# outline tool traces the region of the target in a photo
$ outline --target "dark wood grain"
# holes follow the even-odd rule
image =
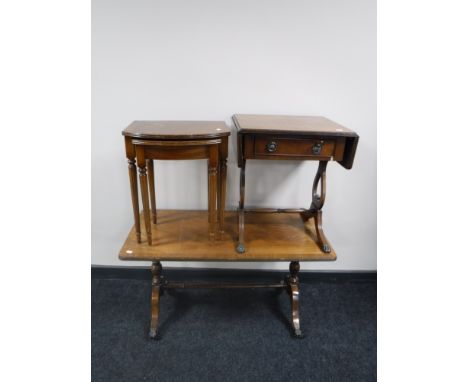
[[[300,269],[300,265],[298,261],[292,261],[289,266],[290,274],[286,277],[286,281],[289,288],[288,292],[290,296],[291,309],[291,313],[293,333],[295,337],[300,338],[304,337],[300,328],[299,302],[299,281],[298,274]]]
[[[155,189],[154,167],[153,160],[148,159],[147,162],[148,177],[149,187],[150,200],[151,208],[151,213],[152,223],[157,224],[156,202]]]
[[[149,204],[148,193],[148,183],[147,176],[146,159],[143,145],[136,148],[137,162],[139,171],[141,195],[142,199],[144,220],[147,239],[147,243],[152,246],[152,229],[151,224]]]
[[[149,337],[152,339],[157,339],[158,334],[157,329],[158,329],[159,313],[159,308],[160,290],[162,282],[161,275],[162,267],[161,263],[158,261],[152,263],[151,271],[152,275],[152,283],[151,306],[151,315],[150,330]]]
[[[308,135],[320,135],[351,136],[356,136],[355,132],[347,128],[324,117],[318,116],[297,116],[275,115],[260,115],[234,114],[233,119],[239,131],[247,133],[266,133],[289,134],[294,133]]]
[[[208,159],[210,155],[210,145],[215,144],[219,146],[218,165],[221,178],[218,182],[217,191],[223,195],[215,197],[218,201],[218,219],[222,228],[222,222],[223,212],[219,209],[224,209],[226,173],[227,146],[230,130],[223,121],[133,121],[122,133],[125,138],[125,147],[129,171],[130,186],[135,228],[138,242],[141,242],[141,234],[139,212],[138,185],[136,171],[136,145],[143,146],[140,153],[148,163],[140,165],[140,183],[149,185],[149,194],[151,201],[151,216],[153,224],[157,224],[157,219],[154,172],[153,160],[171,160]],[[148,190],[141,190],[146,203]],[[147,228],[147,234],[151,235],[151,230]],[[152,241],[147,239],[148,244]]]
[[[238,134],[237,140],[238,148],[238,164],[240,168],[244,159],[289,160],[334,160],[347,169],[352,169],[359,137],[355,132],[324,117],[312,116],[251,115],[236,114],[232,118]],[[323,140],[325,145],[323,151],[323,155],[312,155],[308,149],[310,144],[318,140]],[[279,150],[275,153],[269,153],[264,150],[267,142],[263,140],[280,140],[283,151]]]
[[[159,339],[158,324],[159,319],[160,299],[164,289],[183,288],[207,289],[246,288],[250,289],[265,288],[275,288],[281,292],[281,290],[286,290],[290,296],[291,310],[291,326],[293,334],[295,338],[304,338],[300,327],[299,304],[299,279],[298,275],[300,266],[298,261],[291,261],[289,268],[290,272],[285,278],[279,282],[258,283],[244,282],[240,283],[224,282],[220,281],[212,282],[185,282],[177,281],[175,282],[166,280],[161,274],[162,266],[160,261],[153,261],[151,268],[152,277],[151,312],[151,316],[149,336],[152,339]]]
[[[329,252],[331,247],[324,234],[322,224],[322,208],[325,200],[326,186],[326,166],[329,161],[336,161],[349,170],[352,167],[359,137],[355,132],[324,117],[312,116],[251,115],[236,114],[232,117],[237,130],[238,165],[240,169],[240,193],[238,227],[238,239],[237,252],[242,253],[249,251],[244,242],[245,175],[247,159],[276,160],[311,160],[320,161],[319,167],[313,183],[311,208],[301,211],[301,216],[306,221],[314,217],[314,226],[318,243],[323,252]],[[320,195],[318,191],[318,183],[320,183]]]
[[[131,194],[132,203],[134,219],[135,228],[138,242],[141,243],[141,234],[139,214],[139,209],[138,188],[137,184],[136,163],[136,155],[135,150],[130,138],[125,137],[125,147],[128,164],[129,177]]]
[[[285,159],[295,159],[298,157],[310,157],[317,160],[322,159],[331,159],[335,151],[335,140],[312,139],[302,138],[287,138],[279,136],[259,135],[254,138],[254,154],[257,158],[265,156],[269,156],[288,157]],[[315,146],[320,147],[320,151],[316,154],[313,150]]]
[[[214,145],[210,147],[210,154],[208,162],[208,175],[209,181],[208,180],[209,193],[209,204],[208,208],[210,228],[209,230],[211,239],[215,238],[217,218],[216,213],[216,206],[218,186],[218,180],[219,158],[219,150],[217,146]]]
[[[223,227],[226,183],[226,172],[228,137],[223,136],[215,139],[159,140],[131,139],[129,150],[135,151],[139,168],[144,221],[147,234],[147,244],[152,245],[152,231],[151,222],[157,225],[157,217],[154,178],[154,169],[153,160],[158,159],[176,160],[185,159],[208,159],[208,195],[209,235],[211,239],[215,239],[219,227]],[[135,230],[139,229],[139,219],[135,219]],[[136,208],[134,203],[134,213],[140,213]],[[137,192],[132,193],[132,199]],[[127,143],[129,138],[125,137]]]
[[[122,131],[122,135],[134,138],[155,139],[175,139],[179,140],[212,138],[230,135],[230,130],[224,122],[220,121],[135,121]]]
[[[219,231],[221,235],[224,233],[224,224],[225,204],[227,185],[227,168],[228,146],[228,138],[224,137],[220,146],[219,159],[219,187],[218,196],[219,194],[218,203],[218,213]]]

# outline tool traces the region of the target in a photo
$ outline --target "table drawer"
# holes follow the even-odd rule
[[[335,140],[304,138],[287,138],[271,136],[267,137],[259,136],[255,137],[254,150],[256,156],[289,157],[305,157],[330,158],[334,155],[335,147]]]

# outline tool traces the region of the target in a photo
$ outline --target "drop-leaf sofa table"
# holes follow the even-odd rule
[[[247,250],[244,242],[245,196],[245,168],[247,159],[266,160],[306,160],[319,161],[318,169],[313,182],[311,206],[307,209],[267,209],[271,212],[299,212],[304,221],[314,218],[316,236],[320,249],[325,253],[331,253],[331,246],[323,233],[322,224],[322,208],[325,202],[326,186],[326,169],[329,161],[336,161],[348,170],[352,167],[359,138],[355,132],[326,118],[318,116],[249,115],[248,115],[237,114],[232,117],[237,130],[237,157],[240,170],[239,231],[237,250],[241,254]],[[257,208],[248,210],[250,212],[258,212],[263,210]],[[320,193],[318,193],[318,186],[320,182]]]
[[[224,232],[213,241],[206,233],[211,228],[206,211],[174,210],[158,210],[157,224],[151,224],[150,236],[154,245],[147,245],[139,232],[139,227],[145,219],[145,213],[135,214],[135,223],[120,251],[119,258],[126,261],[151,261],[152,283],[150,337],[158,339],[159,298],[165,288],[249,288],[266,287],[283,289],[288,292],[291,304],[291,318],[293,335],[298,338],[303,337],[300,326],[299,311],[299,261],[336,261],[336,255],[331,245],[324,239],[323,232],[317,228],[317,219],[313,209],[316,205],[313,200],[311,210],[281,210],[282,213],[271,213],[279,210],[243,210],[243,197],[245,158],[250,157],[244,145],[261,148],[270,143],[269,136],[265,139],[260,136],[258,140],[251,133],[246,140],[242,130],[238,137],[238,150],[242,150],[240,163],[244,165],[241,177],[241,202],[239,211],[226,211],[224,219]],[[289,273],[283,280],[271,284],[174,282],[168,281],[161,274],[163,261],[177,261],[272,262],[285,261],[290,262]],[[306,141],[314,155],[313,159],[324,161],[330,160],[334,156],[345,168],[351,168],[358,139],[355,134],[340,140],[336,132],[327,132],[322,138],[319,134]],[[328,156],[315,154],[314,148],[317,142],[325,146],[324,152]],[[324,197],[324,167],[321,163],[318,176],[322,183],[322,196]],[[276,146],[283,152],[283,141],[278,142],[275,135]],[[306,152],[301,152],[299,159],[311,159]],[[131,149],[127,146],[127,156],[131,165]],[[304,140],[300,139],[299,147],[305,151]],[[315,194],[318,182],[317,176],[313,186]],[[239,133],[239,120],[235,118],[235,122]],[[286,152],[295,153],[294,149],[290,147]],[[331,152],[329,140],[334,141]],[[239,251],[239,244],[243,245],[243,250]],[[129,177],[132,183],[132,172]]]

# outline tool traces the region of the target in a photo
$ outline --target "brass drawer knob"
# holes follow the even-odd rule
[[[323,141],[321,141],[313,144],[312,149],[312,153],[316,155],[319,155],[321,152],[323,145]]]
[[[268,152],[272,153],[276,151],[277,149],[277,143],[275,141],[271,141],[267,143],[266,148]]]

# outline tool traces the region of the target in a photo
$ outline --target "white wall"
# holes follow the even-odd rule
[[[329,164],[327,174],[327,198],[324,208],[324,231],[338,254],[337,262],[302,263],[302,269],[376,270],[376,0],[265,0],[261,1],[233,0],[92,0],[92,265],[144,265],[148,264],[118,261],[118,252],[132,224],[132,212],[124,147],[121,130],[135,119],[225,120],[232,128],[231,114],[237,113],[323,115],[356,131],[361,136],[353,170],[347,171],[336,163]],[[315,162],[274,162],[248,161],[246,173],[246,204],[285,207],[309,207],[312,181],[316,167]],[[155,161],[157,208],[207,208],[206,165],[202,161],[161,162]],[[234,209],[238,202],[239,171],[236,164],[235,134],[229,146],[227,207]],[[166,263],[166,266],[217,266],[276,269],[286,267],[285,263],[242,264]]]

